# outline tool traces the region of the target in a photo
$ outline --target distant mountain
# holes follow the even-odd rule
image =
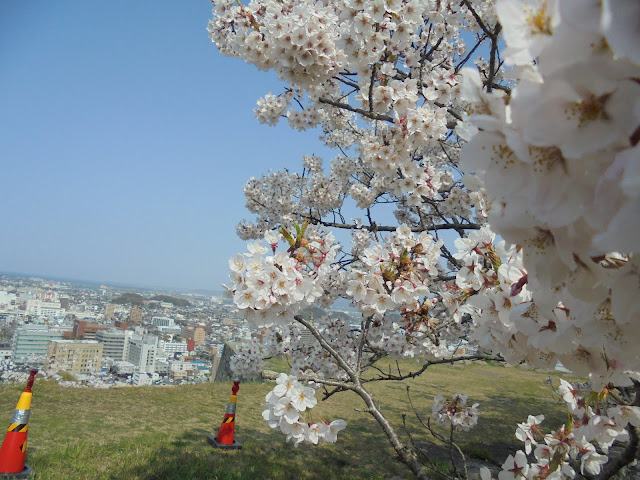
[[[182,307],[190,306],[192,304],[188,301],[180,298],[167,295],[156,295],[150,299],[156,301],[171,303],[175,306]]]

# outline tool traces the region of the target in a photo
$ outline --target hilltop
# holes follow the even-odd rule
[[[148,300],[142,295],[135,293],[123,293],[112,301],[112,303],[123,305],[125,304],[142,305],[150,301],[163,302],[170,303],[178,307],[187,307],[192,305],[188,300],[168,295],[161,294],[153,296]]]
[[[151,298],[152,301],[167,302],[179,307],[186,307],[192,305],[189,301],[184,299],[172,296],[166,295],[156,295]]]
[[[112,303],[123,305],[126,304],[138,305],[142,305],[147,301],[142,295],[134,293],[123,293],[112,301]]]

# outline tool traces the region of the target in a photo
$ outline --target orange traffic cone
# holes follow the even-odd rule
[[[4,440],[0,449],[0,478],[26,478],[32,475],[33,471],[25,463],[27,440],[28,423],[30,414],[32,395],[31,391],[38,369],[31,370],[27,385],[18,402],[10,425]]]
[[[235,417],[237,397],[237,393],[239,389],[239,381],[234,381],[232,391],[222,424],[216,438],[211,435],[207,437],[208,442],[215,448],[226,449],[241,449],[243,446],[234,439]]]

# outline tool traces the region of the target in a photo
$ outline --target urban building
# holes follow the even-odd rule
[[[133,307],[132,307],[130,311],[129,318],[130,323],[137,324],[141,323],[142,321],[143,313],[141,309],[135,306]]]
[[[157,327],[159,331],[165,334],[181,334],[182,330],[182,328],[178,325],[171,325],[169,326],[161,326]]]
[[[61,308],[67,311],[71,308],[70,298],[65,296],[60,296],[59,299],[61,306]]]
[[[135,372],[137,367],[131,363],[126,361],[115,361],[111,366],[110,373],[121,377],[125,377],[131,375]]]
[[[168,355],[172,355],[176,353],[184,353],[188,351],[188,347],[187,342],[170,342],[159,340],[158,343],[158,350],[163,352]]]
[[[36,357],[46,357],[48,348],[48,344],[50,340],[57,340],[63,338],[63,330],[59,328],[51,328],[47,326],[39,325],[27,325],[17,329],[14,335],[12,344],[13,350],[13,360],[18,363],[28,361],[33,362]]]
[[[73,338],[91,340],[95,340],[97,331],[102,330],[110,330],[110,326],[96,323],[92,323],[82,320],[75,320],[73,328]]]
[[[124,360],[125,349],[125,345],[129,336],[131,335],[131,332],[113,329],[97,331],[95,339],[99,342],[103,344],[103,357],[112,359],[116,361],[120,361]]]
[[[154,326],[159,327],[169,327],[174,325],[174,320],[171,318],[167,317],[153,316],[151,322]]]
[[[1,290],[0,291],[0,310],[9,311],[15,310],[17,307],[17,297],[15,293],[11,293]]]
[[[0,362],[5,361],[11,361],[13,356],[13,352],[10,345],[0,344]]]
[[[52,340],[48,342],[47,361],[47,369],[51,371],[63,371],[87,374],[101,370],[103,351],[103,345],[95,340]]]
[[[157,337],[149,337],[146,338],[134,337],[129,338],[127,344],[126,360],[136,366],[139,372],[148,373],[154,373],[155,369],[155,360],[157,352]]]
[[[41,317],[52,318],[63,317],[65,313],[61,306],[60,302],[56,301],[43,301],[39,299],[29,299],[26,303],[26,307],[25,314],[37,317]]]
[[[199,326],[187,326],[182,329],[181,334],[186,340],[193,339],[196,346],[202,345],[205,341],[205,331],[203,327]]]
[[[135,372],[132,376],[132,384],[137,386],[152,385],[153,381],[153,376],[146,373],[140,372]]]
[[[167,376],[170,372],[170,364],[168,360],[164,359],[156,359],[155,368],[155,373],[161,376]]]
[[[114,316],[117,305],[113,304],[108,304],[105,306],[105,310],[104,319],[107,320],[111,320]]]

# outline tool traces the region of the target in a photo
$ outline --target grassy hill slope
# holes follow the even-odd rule
[[[215,451],[206,443],[206,436],[218,431],[229,397],[231,384],[203,384],[174,387],[133,387],[104,390],[63,388],[52,382],[38,379],[35,383],[26,462],[38,473],[36,478],[44,480],[86,480],[90,479],[131,480],[172,479],[179,480],[222,479],[388,479],[394,476],[412,478],[407,469],[391,456],[392,451],[377,424],[365,413],[354,411],[353,406],[363,407],[351,394],[336,395],[312,410],[316,419],[344,418],[350,426],[340,434],[338,443],[316,447],[304,445],[296,448],[284,441],[284,435],[269,428],[262,419],[260,405],[272,386],[271,382],[242,384],[238,396],[235,439],[244,444],[240,451]],[[500,446],[511,443],[517,445],[514,437],[515,423],[526,420],[527,414],[552,413],[542,426],[558,426],[565,418],[565,413],[552,397],[550,386],[544,382],[548,374],[482,364],[467,366],[439,366],[410,382],[413,402],[425,418],[430,413],[433,397],[437,394],[468,393],[471,401],[480,403],[480,423],[470,434],[462,434],[458,437],[464,449],[490,457]],[[411,416],[404,384],[374,384],[371,389],[394,425],[401,425],[401,413],[408,413],[408,425],[418,441],[432,441]],[[15,405],[25,385],[0,385],[0,416],[9,424]],[[400,426],[397,430],[407,439]]]

